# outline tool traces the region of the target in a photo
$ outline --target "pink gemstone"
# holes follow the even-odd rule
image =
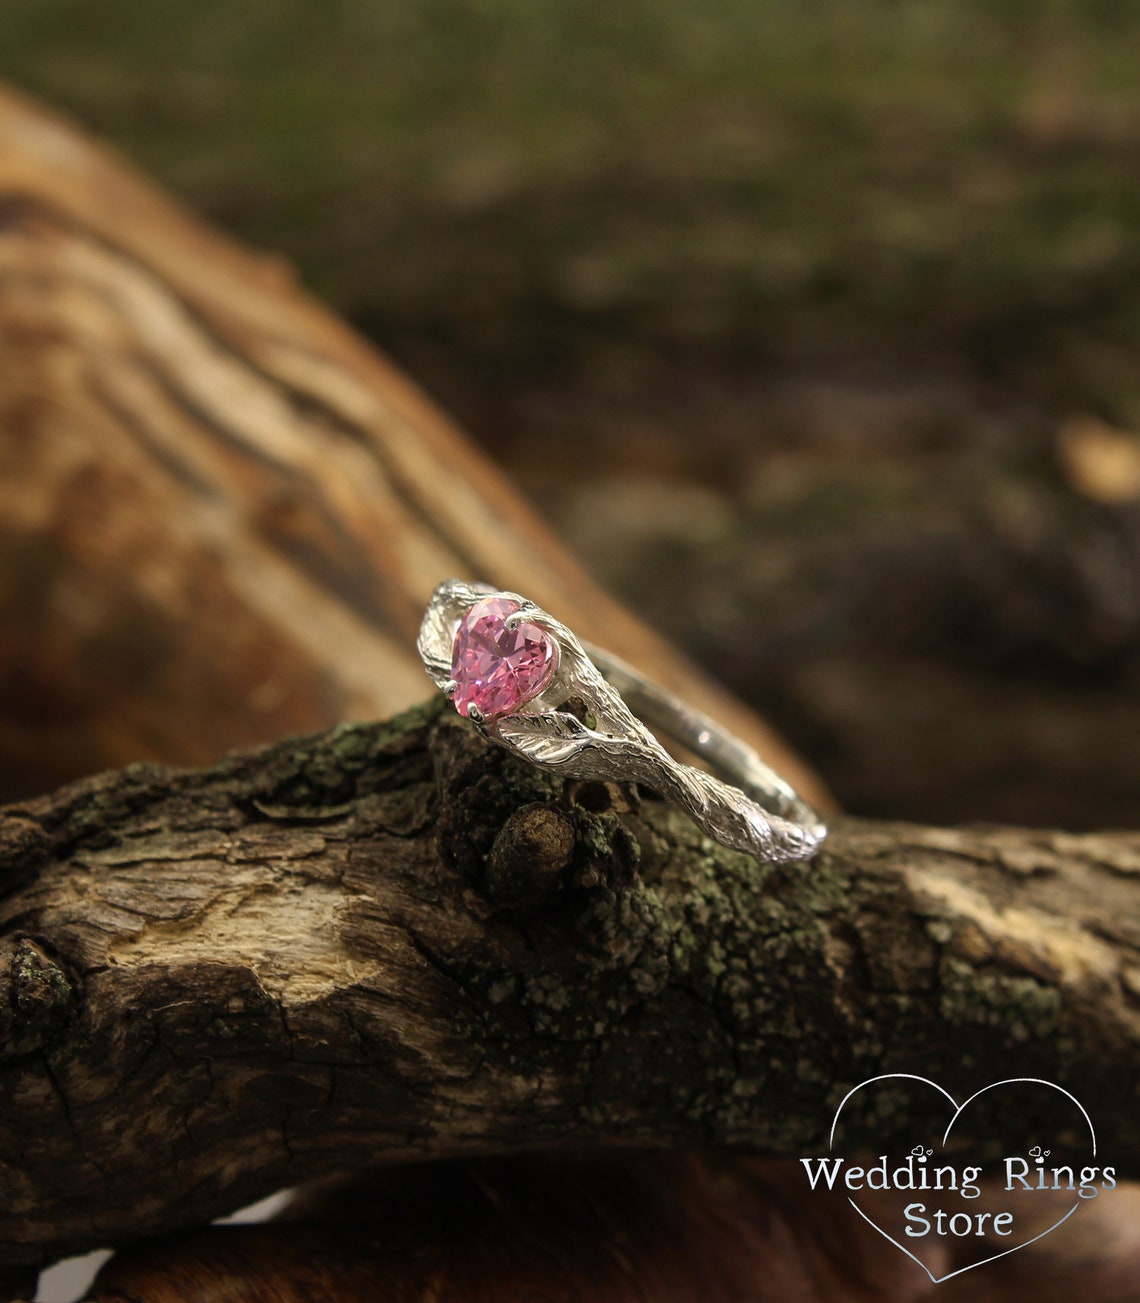
[[[520,609],[519,602],[492,596],[477,602],[458,625],[453,648],[452,678],[459,684],[452,700],[458,712],[466,717],[472,704],[486,717],[498,716],[516,709],[539,694],[548,683],[555,666],[554,644],[548,632],[532,622],[524,622],[510,631],[505,624],[506,618]]]

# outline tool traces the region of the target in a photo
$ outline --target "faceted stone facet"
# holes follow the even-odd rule
[[[498,716],[516,709],[539,694],[549,681],[555,666],[554,644],[548,632],[532,622],[523,622],[515,629],[507,629],[506,618],[520,609],[519,603],[505,598],[492,597],[481,600],[472,607],[458,627],[453,646],[452,678],[459,684],[452,700],[458,712],[466,717],[472,704],[486,717]]]

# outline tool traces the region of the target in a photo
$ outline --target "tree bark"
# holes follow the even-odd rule
[[[598,588],[491,464],[384,358],[296,286],[278,261],[252,255],[197,222],[93,140],[11,92],[0,89],[0,464],[0,800],[44,790],[81,775],[145,758],[204,764],[227,750],[355,718],[384,717],[422,698],[426,682],[412,644],[427,597],[439,580],[455,575],[517,590],[715,716],[727,718],[808,796],[826,804],[822,785],[772,732]]]
[[[27,1292],[30,1267],[78,1249],[192,1225],[291,1181],[383,1162],[584,1146],[723,1147],[791,1156],[821,1145],[843,1091],[874,1072],[920,1071],[961,1095],[1010,1070],[1068,1081],[1096,1118],[1104,1152],[1135,1169],[1136,838],[842,823],[814,865],[765,868],[712,846],[662,803],[599,785],[560,785],[490,749],[437,703],[388,724],[345,727],[189,772],[141,765],[7,808],[0,824],[0,1292]],[[743,733],[817,803],[821,788],[766,729],[596,590],[495,471],[382,359],[295,288],[279,264],[244,253],[203,228],[83,135],[15,96],[0,92],[0,693],[0,788],[19,796],[83,772],[141,757],[203,764],[230,747],[410,705],[425,687],[410,644],[428,589],[452,572],[517,588]],[[793,1270],[780,1241],[749,1238],[773,1206],[767,1195],[741,1216],[753,1271]],[[928,1119],[918,1102],[851,1136],[883,1143]],[[645,1216],[652,1242],[666,1233],[662,1196]],[[999,1135],[1014,1144],[1028,1122],[1007,1109]],[[263,1272],[288,1230],[266,1233]],[[685,1155],[673,1155],[672,1182],[688,1181]],[[743,1181],[747,1163],[716,1159]]]
[[[598,784],[561,784],[484,741],[439,702],[382,725],[345,726],[188,771],[136,765],[6,809],[0,832],[5,1027],[0,1085],[0,1244],[12,1265],[201,1222],[289,1182],[386,1161],[584,1145],[726,1146],[791,1156],[825,1147],[833,1109],[849,1087],[878,1073],[920,1071],[961,1097],[1002,1074],[1072,1082],[1119,1170],[1136,1167],[1140,965],[1140,834],[1081,836],[990,828],[949,830],[843,820],[813,864],[769,867],[713,845],[666,804]],[[935,1116],[920,1100],[870,1128],[863,1138],[885,1145]],[[1028,1135],[1023,1114],[999,1113],[1003,1146]]]

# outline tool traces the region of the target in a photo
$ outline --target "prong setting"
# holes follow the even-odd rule
[[[535,617],[542,614],[540,610],[531,603],[525,603],[520,609],[505,618],[504,625],[507,631],[513,632],[524,624],[535,622]]]
[[[768,862],[808,858],[826,835],[826,828],[806,803],[743,742],[638,674],[636,670],[601,649],[583,643],[568,628],[525,597],[484,585],[452,580],[437,586],[424,617],[417,646],[429,674],[460,715],[470,720],[482,735],[559,777],[642,784],[684,808],[703,831],[720,841]],[[646,726],[647,722],[703,757],[717,776],[675,760]]]

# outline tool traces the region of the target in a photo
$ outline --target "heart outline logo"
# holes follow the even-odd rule
[[[908,1080],[922,1083],[938,1091],[955,1110],[940,1142],[944,1147],[954,1125],[964,1110],[984,1093],[1006,1085],[1031,1084],[1046,1086],[1063,1094],[1076,1106],[1089,1128],[1092,1156],[1096,1158],[1097,1148],[1095,1129],[1087,1111],[1071,1092],[1049,1080],[1030,1077],[1007,1078],[984,1086],[959,1105],[951,1094],[934,1081],[916,1074],[904,1073],[887,1073],[865,1080],[850,1090],[839,1104],[834,1115],[829,1136],[829,1151],[834,1148],[835,1135],[843,1109],[852,1097],[867,1086],[886,1080]],[[848,1202],[857,1213],[884,1238],[921,1267],[934,1285],[1021,1250],[1050,1234],[1071,1217],[1080,1205],[1080,1198],[1054,1223],[1030,1239],[938,1277],[913,1253],[886,1231],[858,1205],[854,1198],[849,1195]]]

